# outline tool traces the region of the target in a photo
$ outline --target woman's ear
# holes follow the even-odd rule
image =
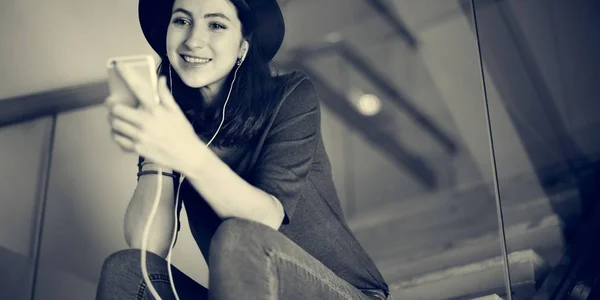
[[[247,40],[243,40],[241,44],[240,51],[240,52],[238,56],[239,60],[243,62],[248,52],[250,44],[249,43]]]

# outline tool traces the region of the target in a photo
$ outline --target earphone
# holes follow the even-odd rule
[[[141,255],[141,266],[143,278],[152,295],[153,295],[155,299],[162,299],[155,290],[149,278],[146,266],[146,255],[147,241],[152,222],[157,211],[161,193],[162,193],[162,169],[158,168],[157,185],[157,191],[149,218],[143,233]],[[171,251],[174,245],[177,234],[178,214],[179,192],[182,184],[185,179],[185,174],[180,174],[179,182],[176,195],[175,201],[174,216],[175,214],[174,223],[173,234],[171,238],[171,242],[168,250],[167,259],[168,272],[170,285],[176,299],[179,300],[172,274],[171,265]],[[237,59],[234,75],[230,88],[222,109],[222,119],[214,135],[205,146],[207,149],[217,136],[225,120],[225,110],[230,98],[234,83],[235,83],[238,71],[245,58],[247,52],[247,48],[244,48],[244,52],[242,56]],[[171,65],[169,63],[169,76],[171,95],[173,95],[172,88],[173,87],[172,82]]]
[[[246,45],[243,49],[243,54],[239,57],[238,58],[237,63],[236,63],[238,67],[242,64],[247,54],[248,48]]]

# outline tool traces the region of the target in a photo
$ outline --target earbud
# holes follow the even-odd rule
[[[240,66],[243,62],[245,58],[246,54],[245,53],[240,57],[238,57],[237,61],[237,65]]]
[[[237,61],[237,65],[240,66],[243,62],[245,58],[245,54],[240,57],[238,57]]]
[[[241,56],[239,58],[238,56],[237,65],[240,66],[242,64],[245,59],[246,55],[247,55],[248,49],[249,48],[245,47],[243,48],[243,52]]]

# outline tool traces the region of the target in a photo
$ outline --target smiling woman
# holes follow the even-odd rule
[[[282,15],[276,0],[140,0],[140,22],[146,39],[161,58],[158,93],[161,103],[143,110],[137,110],[108,101],[113,138],[126,151],[132,151],[140,156],[138,184],[125,215],[125,237],[131,248],[110,255],[104,263],[96,299],[149,299],[156,297],[167,299],[385,299],[389,297],[388,287],[375,265],[348,228],[333,183],[330,163],[321,138],[319,98],[310,80],[300,72],[272,76],[269,64],[283,42],[284,28]],[[208,263],[210,287],[203,287],[164,260],[174,243],[173,235],[179,228],[178,216],[184,203],[191,231],[198,246]],[[147,261],[140,261],[142,234],[151,211],[152,200],[159,196],[148,242]],[[121,74],[138,98],[147,95],[126,68],[119,68]],[[156,194],[157,178],[174,178],[165,182],[160,194]],[[147,277],[141,271],[141,264],[147,265]]]
[[[237,59],[243,57],[248,47],[248,41],[242,36],[241,23],[237,17],[236,8],[231,4],[223,5],[223,1],[203,1],[183,0],[175,3],[173,12],[167,33],[167,56],[174,69],[186,85],[192,88],[198,88],[202,91],[206,101],[210,101],[225,82],[228,75],[236,63]]]
[[[251,141],[261,129],[276,104],[271,94],[280,90],[271,75],[271,70],[268,63],[276,53],[283,39],[284,28],[281,13],[268,6],[268,1],[260,6],[260,12],[257,16],[244,1],[188,1],[174,1],[171,15],[157,13],[156,7],[148,16],[153,15],[162,20],[149,24],[146,36],[162,60],[158,73],[167,77],[178,102],[203,138],[208,139],[214,134],[224,118],[219,134],[212,144],[218,146],[233,146]],[[220,108],[229,94],[231,99],[227,106],[229,113],[223,116]],[[257,26],[256,19],[265,17],[277,21],[263,22],[262,26]],[[236,84],[232,85],[234,65],[237,71]],[[231,89],[222,89],[225,84]],[[146,9],[141,5],[140,10]]]

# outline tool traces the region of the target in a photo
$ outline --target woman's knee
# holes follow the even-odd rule
[[[103,272],[112,273],[141,273],[141,249],[125,249],[113,253],[106,258],[103,264],[102,269]],[[148,271],[159,271],[166,267],[166,260],[159,256],[151,252],[146,251],[145,262],[144,262],[147,267]]]
[[[113,253],[108,256],[104,261],[102,267],[102,272],[101,276],[115,276],[119,274],[127,273],[131,273],[135,271],[135,269],[140,267],[139,263],[140,261],[141,251],[137,249],[125,249]]]
[[[136,267],[140,268],[139,264],[140,250],[126,249],[128,250],[121,250],[111,254],[104,261],[102,267],[97,289],[97,294],[96,299],[117,299],[125,293],[134,292],[137,290],[139,283]]]
[[[212,256],[217,254],[221,255],[230,254],[228,255],[247,254],[249,249],[264,249],[268,244],[268,237],[273,229],[261,223],[239,218],[231,218],[222,222],[216,231],[211,241],[210,251]]]

